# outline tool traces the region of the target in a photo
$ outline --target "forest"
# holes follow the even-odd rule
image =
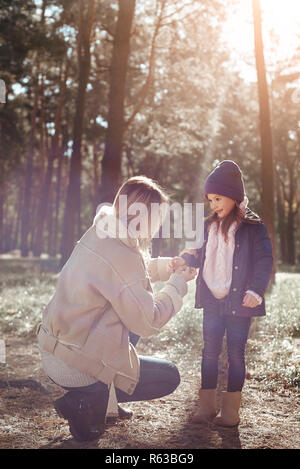
[[[1,78],[6,86],[5,102],[0,105],[1,170],[0,203],[0,250],[2,254],[17,250],[23,257],[44,255],[66,261],[75,243],[92,222],[97,205],[103,202],[111,202],[120,183],[130,176],[143,174],[154,179],[170,192],[173,200],[181,202],[203,202],[202,187],[205,178],[213,166],[225,159],[232,159],[241,166],[251,208],[265,218],[271,217],[277,248],[277,262],[294,266],[299,260],[299,92],[299,42],[284,55],[275,54],[281,41],[278,31],[271,29],[266,40],[264,59],[268,85],[266,90],[269,126],[273,139],[265,144],[261,139],[265,105],[261,100],[254,68],[260,64],[255,61],[254,36],[249,36],[248,49],[238,51],[237,34],[230,36],[230,19],[239,14],[240,2],[235,0],[221,1],[156,0],[134,1],[90,1],[26,0],[0,3]],[[160,255],[178,252],[178,246],[169,240],[155,247]],[[248,8],[246,22],[253,28],[252,10]]]

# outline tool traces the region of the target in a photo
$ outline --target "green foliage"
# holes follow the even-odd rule
[[[266,306],[269,313],[266,318],[264,327],[267,333],[273,334],[274,336],[283,338],[297,336],[300,334],[300,316],[299,303],[300,299],[299,282],[299,274],[278,273],[276,277],[276,283],[271,294],[268,298]]]
[[[24,267],[22,269],[18,263],[17,269],[12,263],[10,268],[6,268],[5,271],[0,271],[0,328],[2,335],[9,332],[34,337],[37,324],[41,321],[43,309],[49,301],[51,296],[54,292],[57,279],[57,276],[53,274],[41,273],[37,270],[30,267]]]
[[[255,339],[251,344],[252,350],[250,364],[256,379],[262,382],[268,389],[293,388],[300,388],[300,374],[299,359],[300,315],[299,304],[300,300],[299,281],[299,274],[293,274],[281,273],[276,275],[276,283],[266,301],[267,317],[258,320],[258,328]]]

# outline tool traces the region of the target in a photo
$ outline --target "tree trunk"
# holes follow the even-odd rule
[[[295,214],[293,208],[293,207],[290,203],[289,206],[287,220],[287,258],[288,264],[293,265],[295,265],[296,254],[295,249]]]
[[[110,87],[109,100],[108,123],[106,138],[104,155],[102,161],[102,168],[100,189],[98,202],[112,202],[121,180],[121,169],[123,138],[125,129],[124,114],[125,91],[130,45],[130,37],[135,6],[135,0],[119,0],[119,10],[118,17],[114,39],[112,59],[110,70]]]
[[[30,142],[26,168],[24,202],[22,211],[21,228],[21,254],[24,258],[28,256],[29,248],[28,242],[29,232],[34,231],[34,227],[30,230],[30,215],[32,214],[31,205],[32,172],[33,168],[34,149],[38,106],[40,90],[39,78],[40,70],[40,62],[38,57],[37,60],[37,65],[35,73],[37,81],[34,90],[34,103],[31,120]],[[41,19],[40,21],[42,29],[45,23],[45,17],[46,1],[43,0],[41,10]]]
[[[0,188],[0,253],[3,253],[4,251],[4,187]]]
[[[80,236],[79,230],[80,210],[80,193],[81,171],[82,162],[81,161],[81,147],[84,121],[85,105],[86,89],[90,72],[91,52],[90,54],[91,35],[94,19],[94,12],[95,0],[89,0],[86,13],[84,16],[84,1],[80,0],[80,15],[78,37],[78,55],[79,77],[79,84],[76,102],[76,106],[73,137],[73,144],[70,169],[69,183],[68,187],[64,217],[64,223],[62,236],[61,253],[61,267],[66,262],[73,249],[76,236]]]
[[[54,227],[53,229],[54,233],[54,239],[53,241],[55,256],[58,252],[58,235],[59,217],[60,205],[61,183],[62,166],[63,156],[63,150],[61,150],[61,154],[59,155],[59,159],[58,166],[56,172],[56,178],[55,199],[55,206]]]
[[[47,167],[44,182],[42,186],[37,218],[37,232],[34,247],[34,256],[40,256],[43,248],[43,238],[45,222],[48,209],[48,204],[50,191],[52,182],[54,161],[58,156],[58,149],[59,139],[61,132],[61,122],[62,110],[65,98],[66,84],[68,73],[68,66],[67,64],[65,74],[63,78],[61,76],[60,86],[59,100],[56,111],[55,122],[55,133],[53,137],[50,151],[48,153]]]
[[[13,223],[12,232],[12,238],[10,241],[11,249],[16,249],[16,248],[19,244],[19,239],[21,228],[22,208],[22,204],[24,192],[24,188],[22,184],[20,184],[19,189],[18,200],[16,212]]]
[[[295,214],[296,216],[295,208],[296,196],[295,185],[294,166],[291,160],[288,165],[289,181],[289,193],[288,204],[287,227],[287,256],[289,264],[294,265],[296,257],[295,238]]]
[[[255,44],[255,52],[257,73],[259,102],[260,130],[261,141],[262,179],[262,216],[272,242],[273,252],[274,257],[272,282],[276,281],[275,280],[276,265],[275,246],[274,211],[274,174],[273,151],[270,112],[268,88],[264,56],[264,49],[262,35],[262,26],[260,0],[252,0],[254,24]]]
[[[40,172],[38,168],[36,168],[36,169],[33,173],[34,178],[32,192],[32,199],[30,211],[29,236],[30,241],[29,245],[29,249],[32,253],[34,247],[37,230],[37,222],[38,202],[40,197],[41,191],[41,184],[39,184],[34,182],[37,178],[38,180],[38,175]]]
[[[97,147],[97,144],[94,143],[93,146],[93,193],[92,197],[94,209],[94,213],[95,213],[97,206],[98,193],[99,181],[99,155]]]
[[[61,205],[62,183],[64,179],[63,176],[63,171],[64,169],[63,164],[64,158],[64,154],[67,149],[68,143],[68,133],[63,131],[62,134],[62,146],[59,152],[59,159],[57,168],[56,173],[56,178],[55,201],[55,208],[54,229],[53,227],[54,235],[54,246],[55,256],[59,251],[58,246],[59,246],[58,242],[59,222],[60,209]]]
[[[51,185],[49,196],[49,201],[47,205],[47,232],[48,236],[47,243],[47,251],[46,251],[49,255],[53,257],[55,256],[54,239],[54,223],[53,192],[53,188]]]
[[[276,197],[277,206],[278,222],[278,230],[280,242],[280,254],[281,262],[286,263],[287,261],[287,255],[286,232],[286,228],[285,211],[283,198],[281,192],[280,181],[280,177],[277,173],[276,192],[277,196]]]
[[[21,254],[23,257],[27,257],[29,252],[28,237],[30,229],[31,198],[32,182],[33,161],[34,153],[34,147],[36,127],[37,116],[37,112],[39,89],[39,85],[40,84],[36,83],[34,94],[34,104],[31,117],[31,122],[30,141],[29,150],[27,158],[26,170],[25,175],[25,186],[23,207],[22,211],[21,230]],[[39,73],[39,65],[38,63],[36,76],[38,77]]]

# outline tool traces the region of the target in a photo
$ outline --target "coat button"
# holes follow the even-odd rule
[[[234,266],[234,269],[237,270],[238,270],[238,266]]]
[[[237,288],[233,288],[233,291],[236,292],[237,290]]]
[[[235,315],[236,313],[235,309],[233,312],[232,310],[232,314]]]

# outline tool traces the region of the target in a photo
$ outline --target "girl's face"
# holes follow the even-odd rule
[[[222,195],[214,194],[208,194],[207,197],[210,204],[211,209],[217,214],[219,218],[223,218],[227,216],[233,209],[235,205],[235,201],[232,199],[228,197]]]

